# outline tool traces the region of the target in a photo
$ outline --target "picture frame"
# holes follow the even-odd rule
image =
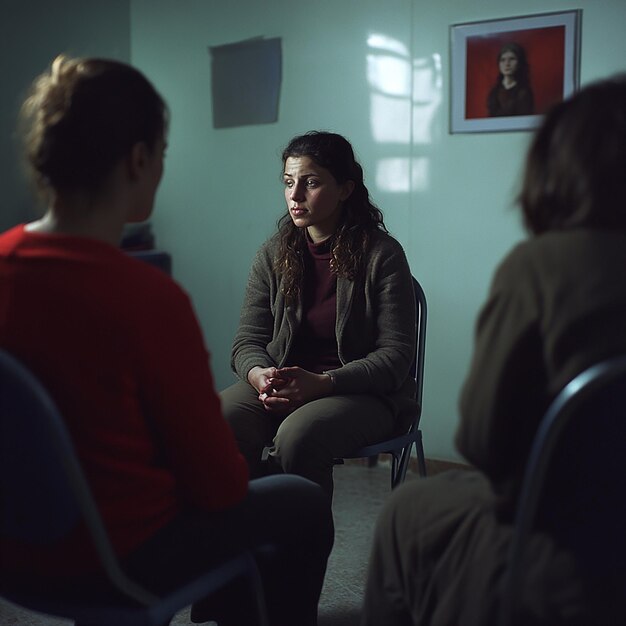
[[[536,127],[547,110],[579,89],[580,55],[580,37],[582,9],[573,10],[458,24],[450,26],[451,67],[450,76],[450,133],[471,133],[530,130]]]

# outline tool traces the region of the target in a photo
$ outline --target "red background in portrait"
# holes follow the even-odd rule
[[[467,119],[488,117],[486,104],[488,93],[496,81],[498,74],[497,60],[499,51],[503,44],[513,41],[519,44],[525,49],[530,70],[530,83],[534,94],[535,114],[543,114],[553,104],[562,100],[564,85],[565,26],[550,27],[521,30],[468,37],[466,41],[466,98],[465,115]]]

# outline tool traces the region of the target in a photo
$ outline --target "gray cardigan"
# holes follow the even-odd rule
[[[352,281],[338,276],[337,292],[336,336],[341,367],[333,371],[336,394],[372,393],[386,399],[403,427],[414,408],[415,381],[409,373],[415,350],[416,313],[411,273],[402,247],[392,236],[378,230],[372,237],[366,271]],[[302,303],[287,305],[273,266],[279,239],[275,234],[258,251],[252,265],[242,308],[239,327],[234,339],[231,364],[234,371],[244,382],[251,367],[283,367],[302,317]]]

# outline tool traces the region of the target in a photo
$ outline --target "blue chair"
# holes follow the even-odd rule
[[[382,442],[363,447],[340,459],[335,459],[335,464],[343,464],[343,458],[353,459],[358,458],[368,458],[370,466],[374,464],[379,454],[391,454],[391,488],[393,489],[404,481],[411,457],[412,447],[415,443],[419,473],[423,478],[427,474],[422,438],[422,433],[419,428],[422,406],[427,312],[427,305],[424,292],[419,282],[413,276],[413,282],[416,305],[416,351],[414,360],[411,367],[411,372],[415,379],[416,387],[416,393],[415,398],[417,406],[413,419],[407,432]]]
[[[499,625],[506,626],[525,623],[525,619],[520,601],[524,584],[524,553],[533,531],[540,530],[548,533],[574,556],[581,569],[587,597],[589,615],[584,624],[593,625],[626,624],[626,504],[624,485],[626,481],[626,356],[620,356],[597,364],[580,373],[560,392],[547,411],[536,434],[525,471],[514,524],[514,533],[503,582]]]
[[[166,252],[152,249],[147,250],[131,250],[127,252],[130,256],[143,261],[160,269],[166,273],[166,274],[171,276],[172,272],[172,259],[170,254]]]
[[[74,620],[78,626],[166,626],[178,611],[208,596],[236,578],[245,576],[249,581],[255,597],[259,626],[267,626],[267,617],[259,572],[252,554],[245,553],[229,560],[163,596],[156,596],[126,576],[114,552],[62,418],[49,394],[31,372],[18,359],[0,349],[0,533],[3,538],[34,544],[54,543],[69,533],[82,521],[87,527],[104,573],[103,584],[85,594],[66,590],[50,593],[39,585],[16,584],[4,571],[0,581],[0,596],[27,609]]]

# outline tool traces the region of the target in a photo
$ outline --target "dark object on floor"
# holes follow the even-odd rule
[[[427,311],[427,305],[424,292],[419,282],[413,276],[413,282],[416,304],[416,352],[414,361],[411,368],[416,384],[416,396],[417,408],[413,420],[407,433],[379,443],[364,447],[343,458],[368,458],[368,463],[370,467],[376,464],[376,460],[379,454],[387,453],[392,456],[391,471],[391,488],[393,489],[404,481],[409,463],[413,444],[415,444],[416,448],[419,472],[422,477],[426,477],[426,467],[422,439],[422,433],[419,428],[422,406]],[[339,464],[343,463],[343,459],[336,459],[335,462]]]
[[[524,555],[532,530],[546,530],[576,557],[585,583],[591,610],[589,624],[626,624],[626,605],[623,586],[626,578],[626,503],[624,496],[624,478],[626,474],[626,355],[596,364],[580,374],[565,387],[553,402],[543,419],[535,438],[526,469],[515,521],[515,529],[504,586],[499,624],[505,626],[517,625],[520,614],[519,602],[524,586]]]
[[[90,585],[87,590],[73,588],[54,591],[40,585],[17,585],[15,579],[7,577],[0,581],[0,594],[10,601],[29,609],[75,620],[77,625],[104,626],[166,626],[177,612],[240,576],[247,577],[254,590],[260,626],[267,625],[261,582],[254,558],[249,554],[243,554],[225,562],[165,596],[157,597],[129,579],[121,569],[113,550],[62,418],[49,395],[39,382],[20,362],[5,351],[0,350],[0,495],[0,532],[2,537],[31,544],[51,543],[61,539],[74,529],[80,521],[85,523],[106,575],[101,584]]]

